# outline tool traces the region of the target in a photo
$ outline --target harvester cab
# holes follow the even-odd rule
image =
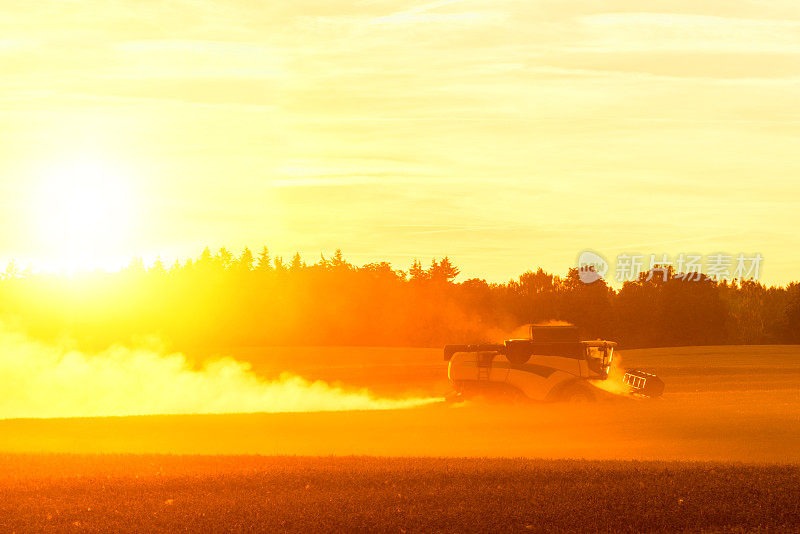
[[[582,343],[585,348],[588,370],[590,377],[595,377],[601,379],[607,379],[609,371],[613,357],[613,353],[616,343],[607,341],[587,341]]]
[[[580,340],[577,326],[547,326],[531,325],[529,339],[510,339],[501,344],[449,345],[444,347],[444,359],[449,362],[448,376],[456,392],[464,396],[479,394],[522,396],[527,399],[543,401],[564,400],[595,400],[602,392],[591,383],[608,379],[616,342],[604,340]],[[663,382],[653,374],[638,370],[628,370],[623,381],[631,394],[643,396],[660,396],[664,387]]]

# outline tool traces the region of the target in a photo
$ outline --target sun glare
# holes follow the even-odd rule
[[[45,262],[54,269],[70,271],[101,268],[113,270],[124,264],[124,255],[133,215],[133,202],[130,182],[120,169],[99,160],[89,161],[83,160],[60,166],[47,174],[38,193],[39,201],[34,216],[44,250]]]

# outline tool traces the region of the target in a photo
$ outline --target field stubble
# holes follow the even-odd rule
[[[800,467],[709,463],[491,459],[380,458],[366,457],[325,458],[233,456],[134,456],[15,455],[0,458],[0,530],[18,532],[52,530],[103,532],[126,531],[170,532],[273,531],[487,532],[496,531],[748,531],[763,530],[796,531],[800,526],[797,513],[800,500]]]

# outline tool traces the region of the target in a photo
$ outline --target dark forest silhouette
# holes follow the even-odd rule
[[[575,268],[562,277],[539,270],[526,272],[508,283],[491,283],[475,278],[455,283],[459,271],[446,256],[426,267],[416,260],[406,273],[385,262],[354,266],[337,253],[309,265],[297,254],[287,262],[263,249],[255,255],[247,248],[238,257],[224,248],[213,254],[207,247],[199,257],[167,267],[160,260],[147,269],[139,258],[118,273],[90,273],[68,279],[50,274],[21,273],[11,262],[0,284],[0,312],[3,320],[40,339],[53,340],[67,337],[83,347],[101,348],[114,343],[135,342],[153,333],[182,350],[267,345],[324,345],[437,346],[447,343],[501,340],[521,324],[560,320],[578,324],[584,336],[615,339],[625,348],[687,345],[800,343],[800,285],[794,282],[785,287],[768,287],[755,281],[719,282],[704,277],[698,281],[684,280],[671,271],[649,278],[646,273],[615,291],[602,280],[589,284],[582,283]]]

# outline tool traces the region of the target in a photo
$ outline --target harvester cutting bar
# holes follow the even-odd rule
[[[638,369],[627,370],[623,378],[623,382],[631,388],[631,392],[651,397],[658,397],[663,393],[665,385],[663,381],[655,375]]]
[[[624,377],[625,383],[635,389],[644,389],[646,382],[646,378],[628,373],[626,373]]]

